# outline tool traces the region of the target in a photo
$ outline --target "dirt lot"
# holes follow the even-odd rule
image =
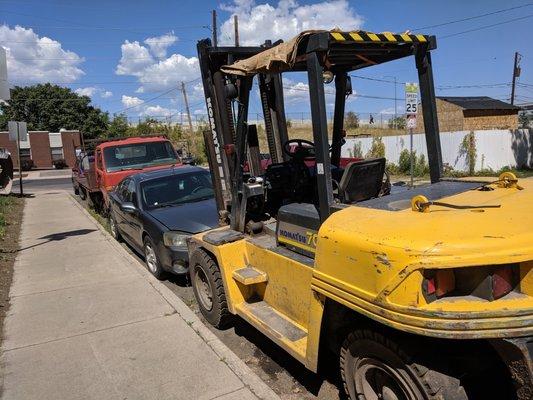
[[[9,292],[12,279],[13,270],[13,266],[18,248],[18,242],[24,204],[24,199],[18,197],[14,195],[8,196],[0,196],[0,332],[2,332],[4,318],[8,311],[9,307]]]
[[[337,373],[338,367],[335,360],[322,364],[322,371],[317,374],[311,372],[250,325],[238,317],[231,328],[222,331],[212,327],[203,317],[198,308],[192,289],[186,280],[171,275],[163,283],[168,287],[188,306],[194,311],[211,331],[244,362],[284,400],[337,400],[346,399],[341,386],[340,377]],[[107,220],[87,207],[87,203],[74,196],[76,200],[86,208],[94,218],[108,230]],[[144,259],[126,244],[122,242],[123,248],[131,254],[144,266]]]

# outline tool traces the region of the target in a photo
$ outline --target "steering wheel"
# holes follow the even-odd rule
[[[199,186],[197,187],[191,191],[191,195],[196,193],[197,192],[202,189],[209,189],[205,186]]]
[[[285,142],[282,148],[284,153],[288,155],[289,157],[294,158],[296,154],[300,155],[306,160],[315,160],[315,144],[309,140],[301,139],[292,139]]]

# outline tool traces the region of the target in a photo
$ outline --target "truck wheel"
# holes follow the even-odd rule
[[[114,239],[120,242],[122,239],[122,237],[119,230],[117,225],[116,220],[112,212],[110,212],[108,218],[108,223],[111,235],[112,235]]]
[[[394,400],[467,400],[468,398],[459,380],[419,363],[407,354],[400,344],[396,342],[389,336],[385,337],[381,334],[371,330],[357,330],[348,335],[341,348],[340,361],[341,374],[345,390],[351,400],[369,400],[373,399]]]
[[[143,243],[143,247],[145,258],[145,262],[148,269],[158,280],[165,280],[165,272],[161,266],[157,255],[155,246],[154,246],[153,242],[149,236],[145,236]]]
[[[191,256],[189,265],[190,277],[193,290],[201,312],[208,322],[217,328],[222,329],[228,326],[231,322],[232,316],[228,309],[225,292],[221,275],[219,268],[215,260],[204,250],[198,249]]]

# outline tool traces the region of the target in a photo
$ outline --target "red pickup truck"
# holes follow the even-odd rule
[[[164,136],[152,136],[148,137],[134,137],[105,141],[97,145],[93,153],[82,154],[72,171],[73,190],[82,197],[88,196],[97,209],[104,211],[108,209],[109,201],[108,194],[125,177],[143,170],[150,170],[167,167],[171,165],[181,165],[170,141]]]

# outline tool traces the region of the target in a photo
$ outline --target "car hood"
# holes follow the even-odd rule
[[[218,216],[215,199],[208,199],[208,200],[179,204],[171,207],[157,208],[146,212],[166,226],[170,230],[180,231],[190,233],[198,233],[218,226]]]

